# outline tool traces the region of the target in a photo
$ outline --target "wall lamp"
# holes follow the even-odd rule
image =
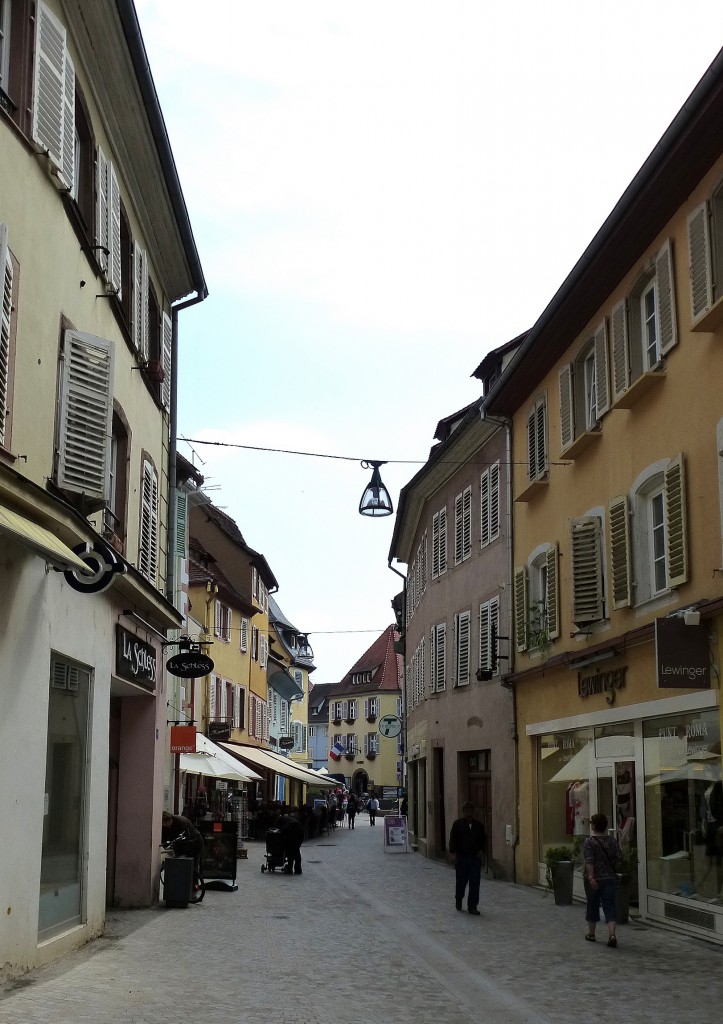
[[[572,670],[577,670],[614,657],[619,653],[616,650],[611,648],[599,652],[588,657],[569,662],[569,668]]]
[[[371,481],[364,490],[359,506],[359,513],[364,516],[377,517],[387,516],[393,513],[393,505],[388,491],[381,479],[379,467],[387,463],[380,461],[369,460],[360,462],[363,469],[373,468]]]

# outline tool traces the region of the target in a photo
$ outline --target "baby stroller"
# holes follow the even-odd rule
[[[276,869],[284,870],[287,866],[284,848],[284,844],[282,832],[276,828],[272,828],[267,830],[265,834],[266,846],[265,863],[262,863],[261,868],[262,873],[266,871],[275,872]]]

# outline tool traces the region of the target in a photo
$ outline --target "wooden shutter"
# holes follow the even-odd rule
[[[547,462],[546,423],[546,400],[542,398],[537,402],[536,417],[536,443],[537,474],[540,479],[546,475],[548,467]]]
[[[242,653],[246,653],[248,649],[248,628],[249,622],[247,618],[242,618],[240,625],[240,649]]]
[[[489,537],[490,543],[499,537],[500,531],[500,464],[497,462],[491,466],[489,471],[490,477],[489,500]]]
[[[528,472],[528,479],[530,482],[536,479],[538,474],[537,463],[536,438],[536,426],[535,411],[534,409],[528,414],[527,425]]]
[[[67,53],[66,44],[66,28],[42,1],[38,3],[36,16],[35,58],[33,88],[33,109],[32,130],[33,138],[48,154],[55,167],[64,170],[65,134],[64,127],[66,112],[65,96],[67,87],[66,68]],[[66,186],[71,187],[73,183],[72,173],[69,180],[63,180]],[[70,141],[74,146],[74,130]]]
[[[57,484],[60,488],[75,493],[80,493],[101,503],[107,501],[112,429],[112,398],[114,351],[111,341],[69,330],[64,334],[64,360],[62,370],[61,395],[59,418],[59,451]]]
[[[445,506],[438,512],[439,518],[439,575],[443,574],[447,569],[447,510]]]
[[[455,564],[460,564],[463,559],[463,494],[459,494],[455,500],[455,541],[454,552]]]
[[[171,405],[172,363],[172,319],[163,311],[162,318],[162,358],[164,374],[164,378],[162,388],[162,401],[165,408],[169,410]]]
[[[121,240],[121,210],[120,191],[117,176],[113,164],[108,162],[108,238],[107,245],[110,251],[108,278],[118,298],[122,299],[122,263]]]
[[[689,272],[690,283],[692,323],[694,324],[706,314],[713,304],[713,293],[709,214],[708,205],[704,202],[689,215],[688,222]]]
[[[463,559],[467,559],[471,553],[471,528],[472,524],[471,507],[471,487],[465,489],[463,496]]]
[[[514,570],[514,622],[516,650],[520,652],[525,651],[528,645],[528,573],[526,567],[519,567]]]
[[[438,691],[446,689],[446,666],[447,662],[446,653],[446,623],[441,623],[436,626],[436,644],[435,669],[436,687]]]
[[[183,491],[176,491],[175,522],[176,522],[175,541],[175,551],[178,556],[184,557],[186,553],[188,518],[188,494]]]
[[[629,500],[626,494],[611,498],[609,505],[610,559],[612,605],[613,609],[628,607],[632,604],[632,579]]]
[[[254,660],[258,660],[258,637],[259,633],[258,628],[254,625],[252,625],[252,638],[251,655]]]
[[[216,715],[216,676],[210,676],[208,692],[209,694],[209,718],[215,719]]]
[[[133,248],[133,309],[132,338],[134,346],[140,354],[144,362],[148,359],[148,277],[147,256],[145,250],[135,241]]]
[[[61,179],[66,187],[70,189],[73,196],[75,185],[75,72],[73,63],[66,49],[65,56],[64,88],[63,103],[63,141],[61,175]]]
[[[628,341],[626,300],[623,300],[616,304],[611,313],[611,334],[612,356],[613,386],[613,402],[620,398],[629,386],[630,374],[630,362]]]
[[[109,202],[109,192],[108,161],[102,149],[98,146],[96,166],[97,177],[96,196],[96,239],[98,246],[103,247],[96,250],[96,258],[102,272],[107,275],[109,264],[110,245],[109,232],[109,218],[108,214]]]
[[[6,225],[0,223],[0,388],[0,444],[6,444],[7,422],[10,388],[10,342],[13,305],[13,267],[8,245],[8,231]]]
[[[575,518],[571,522],[572,588],[572,620],[577,624],[598,621],[603,618],[603,608],[600,519],[594,516]]]
[[[232,697],[233,705],[233,727],[237,729],[241,727],[240,701],[241,695],[241,689],[238,685],[233,685],[233,699]]]
[[[158,479],[155,469],[149,461],[144,459],[142,473],[141,523],[139,545],[139,570],[149,581],[155,585],[157,577],[158,559]]]
[[[573,391],[573,368],[571,364],[567,364],[561,368],[559,375],[560,407],[561,445],[563,451],[570,446],[575,438],[574,406]]]
[[[610,409],[610,382],[607,327],[606,321],[604,319],[594,333],[595,396],[596,408],[596,415],[598,419]]]
[[[546,570],[546,584],[545,605],[547,617],[547,625],[548,637],[551,641],[560,635],[559,594],[559,557],[557,544],[553,544],[548,547],[545,558]]]
[[[481,546],[487,545],[490,539],[490,471],[488,468],[480,477],[480,534]]]
[[[260,667],[265,668],[267,664],[267,638],[265,634],[261,632],[260,637]]]
[[[499,602],[498,597],[480,605],[479,616],[479,668],[489,671],[492,667],[492,627],[498,628]]]
[[[657,280],[658,304],[658,313],[660,333],[660,350],[662,355],[667,354],[677,343],[677,333],[674,274],[671,245],[668,240],[657,254],[655,259]]]
[[[228,710],[227,697],[227,687],[222,681],[220,689],[220,713],[219,717],[222,719],[226,719]]]
[[[470,613],[466,611],[456,615],[456,686],[468,685],[470,677]]]
[[[689,575],[687,535],[687,519],[684,456],[680,454],[669,462],[664,471],[664,493],[666,524],[666,582],[668,587],[676,587],[688,581]]]

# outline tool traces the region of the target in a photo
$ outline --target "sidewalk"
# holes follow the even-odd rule
[[[110,913],[105,937],[49,967],[33,972],[0,990],[0,1024],[152,1024],[178,1020],[201,1024],[255,1024],[267,1018],[275,1024],[471,1024],[482,1019],[488,1024],[575,1024],[588,1017],[660,1024],[683,1024],[716,1014],[723,998],[723,949],[635,923],[619,928],[619,949],[584,942],[584,907],[558,907],[539,890],[483,879],[479,918],[455,911],[453,869],[417,855],[384,855],[382,821],[370,829],[367,816],[358,816],[355,830],[340,829],[302,846],[303,876],[261,873],[264,844],[251,842],[247,861],[238,861],[238,893],[208,892],[203,904],[182,910],[156,909]]]

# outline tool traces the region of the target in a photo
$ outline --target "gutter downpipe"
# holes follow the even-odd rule
[[[399,576],[404,582],[402,594],[402,620],[403,632],[399,630],[404,642],[404,653],[403,658],[404,670],[402,674],[402,683],[403,703],[402,707],[403,717],[403,738],[404,748],[402,762],[402,782],[406,794],[408,789],[407,780],[407,760],[408,752],[406,682],[406,628],[407,596],[407,577],[392,565],[390,556],[388,563],[388,568]]]
[[[516,689],[514,685],[506,680],[506,676],[512,673],[514,666],[514,655],[515,649],[513,629],[514,567],[513,529],[512,450],[512,421],[510,417],[485,416],[484,407],[481,411],[482,417],[500,424],[505,430],[507,477],[506,485],[507,495],[507,524],[506,537],[508,564],[507,604],[508,640],[508,672],[500,678],[500,685],[510,691],[512,703],[512,713],[511,734],[515,748],[515,755],[513,765],[515,812],[513,848],[513,882],[516,882],[516,853],[519,840],[519,738],[517,727]]]

